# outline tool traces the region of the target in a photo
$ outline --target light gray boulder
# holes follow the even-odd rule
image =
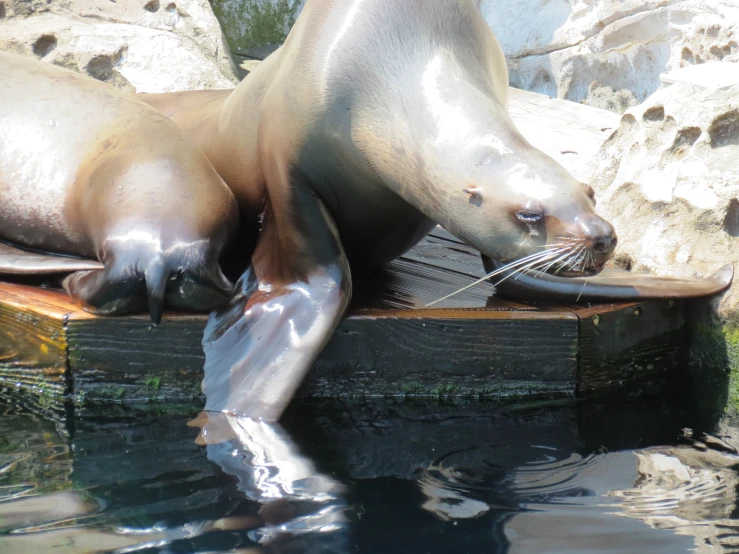
[[[139,92],[165,92],[182,90],[232,87],[237,82],[236,71],[228,46],[207,0],[0,0],[0,49],[28,55],[84,73],[123,89]]]
[[[596,0],[481,0],[481,9],[502,45],[508,59],[512,86],[620,112],[643,101],[660,86],[660,74],[688,65],[718,60],[739,61],[739,4],[731,0],[626,0],[615,2]]]
[[[678,83],[653,93],[644,103],[630,109],[623,115],[619,127],[603,145],[592,161],[588,173],[598,201],[598,211],[614,224],[619,236],[616,263],[633,270],[685,277],[709,274],[730,262],[739,269],[739,85],[719,90],[711,90],[684,83]],[[720,301],[719,314],[727,319],[739,320],[739,279]]]
[[[660,86],[660,75],[685,66],[710,61],[739,61],[739,4],[734,0],[474,0],[499,40],[508,60],[512,86],[621,113],[644,100]],[[213,0],[214,9],[221,22],[233,51],[249,57],[263,58],[282,42],[306,0]]]

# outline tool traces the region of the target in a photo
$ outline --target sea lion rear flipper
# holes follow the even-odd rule
[[[28,251],[17,248],[4,243],[0,243],[0,274],[9,275],[42,275],[71,273],[77,271],[102,269],[102,264],[95,260],[58,256]]]
[[[206,327],[203,342],[206,360],[203,388],[207,398],[205,409],[273,421],[279,418],[338,324],[351,297],[351,279],[348,264],[332,218],[311,190],[292,187],[290,208],[276,215],[272,206],[267,206],[258,243],[252,259],[252,265],[238,282],[236,295],[226,307],[213,313]]]
[[[543,301],[586,302],[621,300],[636,300],[646,298],[663,298],[668,299],[693,298],[709,296],[722,292],[731,284],[733,277],[733,265],[726,265],[709,277],[701,279],[683,279],[652,275],[636,274],[621,270],[607,268],[601,274],[591,277],[579,277],[573,278],[547,274],[519,274],[506,278],[509,273],[503,272],[495,278],[497,292],[503,295],[523,300]],[[502,264],[483,256],[483,264],[488,272],[498,269]]]

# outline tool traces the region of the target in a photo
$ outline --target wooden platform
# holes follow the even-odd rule
[[[645,380],[662,376],[678,366],[684,341],[683,304],[653,301],[589,307],[524,304],[491,296],[491,285],[483,284],[428,310],[421,306],[483,275],[478,253],[439,229],[408,254],[381,271],[355,280],[356,295],[349,313],[307,379],[299,395],[316,397],[375,396],[471,396],[478,397],[571,395],[614,387],[627,388]],[[0,287],[0,386],[37,395],[40,402],[55,403],[71,398],[77,404],[97,402],[134,402],[157,399],[185,399],[199,397],[203,358],[200,343],[206,315],[167,314],[159,327],[153,326],[145,315],[111,318],[94,317],[73,305],[62,291],[1,282]]]
[[[627,389],[640,381],[662,376],[678,365],[684,343],[682,303],[650,302],[589,307],[567,306],[533,306],[491,297],[492,287],[483,284],[433,309],[422,309],[423,305],[463,286],[484,272],[478,254],[443,231],[438,231],[383,271],[355,279],[355,295],[351,310],[299,392],[304,396],[338,397],[364,395],[445,396],[536,396],[569,395],[614,387]],[[206,315],[167,315],[161,327],[153,327],[146,316],[98,319],[76,308],[61,291],[0,282],[0,386],[32,393],[39,403],[57,404],[69,398],[77,404],[165,399],[186,399],[199,396],[203,357],[200,344]],[[563,164],[572,174],[584,179],[586,164],[617,125],[620,117],[610,112],[511,88],[509,113],[518,127],[533,144]]]

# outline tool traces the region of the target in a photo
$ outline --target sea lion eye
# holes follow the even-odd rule
[[[541,222],[543,218],[543,214],[529,209],[524,209],[516,212],[516,216],[518,220],[529,225],[534,224]]]

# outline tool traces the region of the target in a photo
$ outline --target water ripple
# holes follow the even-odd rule
[[[737,504],[737,491],[739,487],[739,475],[736,471],[739,461],[739,456],[730,453],[698,449],[690,446],[648,448],[636,452],[638,478],[632,488],[612,490],[610,494],[622,501],[623,515],[640,520],[656,529],[671,529],[680,534],[695,536],[697,547],[717,552],[736,548],[739,543],[739,522],[733,519]]]
[[[499,509],[513,512],[523,510],[528,503],[545,503],[592,495],[591,481],[596,478],[605,459],[603,454],[583,455],[545,445],[529,445],[512,443],[497,444],[450,453],[438,459],[417,474],[417,483],[428,499],[423,506],[443,519],[476,517],[492,509]]]

